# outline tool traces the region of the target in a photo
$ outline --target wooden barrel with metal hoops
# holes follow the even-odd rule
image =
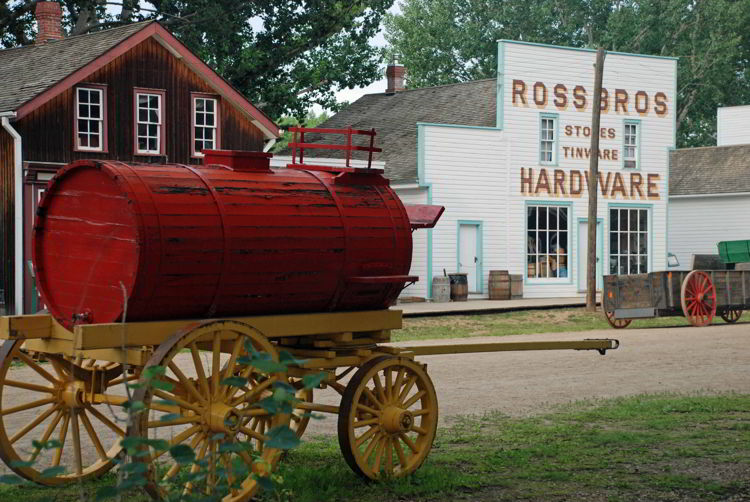
[[[508,300],[511,296],[511,279],[507,270],[492,270],[489,274],[489,280],[488,287],[490,300]]]

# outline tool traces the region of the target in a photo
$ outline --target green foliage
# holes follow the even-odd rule
[[[160,486],[166,490],[166,500],[177,501],[213,502],[219,500],[233,488],[239,488],[242,482],[250,473],[246,463],[235,456],[227,465],[215,458],[199,460],[195,450],[189,444],[179,443],[170,447],[170,441],[145,437],[127,436],[120,443],[126,454],[124,458],[113,459],[120,469],[116,484],[112,486],[102,486],[96,492],[95,501],[108,500],[147,485],[149,478],[149,465],[144,459],[150,455],[150,449],[168,453],[174,461],[184,472],[178,475],[176,482],[161,482]],[[237,361],[238,366],[251,365],[257,373],[255,379],[270,378],[274,375],[285,374],[290,366],[305,363],[284,350],[277,363],[268,353],[258,351],[248,342],[244,345],[250,355],[239,357]],[[297,401],[295,395],[297,389],[285,381],[276,381],[270,388],[272,394],[257,403],[272,415],[291,414]],[[264,446],[275,449],[288,450],[298,447],[301,443],[295,432],[286,425],[279,425],[265,432],[267,439]],[[149,388],[171,391],[174,385],[159,378],[166,374],[166,366],[151,366],[142,371],[139,381],[127,386],[136,389]],[[226,433],[216,433],[210,439],[218,442],[217,454],[236,453],[248,454],[257,462],[265,462],[251,443],[227,441]],[[215,476],[216,481],[210,494],[183,494],[185,482],[197,483],[209,476]],[[142,413],[148,411],[144,402],[130,399],[123,404],[128,413],[128,423],[132,423]],[[264,477],[253,473],[253,477],[263,490],[274,491],[276,483],[282,479],[277,476]],[[304,390],[316,387],[324,380],[326,373],[306,375],[302,383]],[[221,381],[225,385],[243,387],[249,384],[249,378],[231,376]],[[12,485],[27,484],[19,476],[3,474],[0,478],[0,484]],[[43,449],[57,449],[63,447],[57,439],[44,442],[33,441],[33,447]],[[64,466],[55,466],[42,471],[41,477],[54,477],[64,474],[66,470]],[[12,461],[11,467],[31,467],[36,463],[32,461]],[[163,415],[160,420],[167,422],[178,419],[183,415],[172,413]],[[82,490],[79,500],[85,502]]]
[[[390,55],[397,54],[408,70],[408,85],[413,88],[495,77],[497,68],[497,39],[508,39],[580,47],[603,47],[607,50],[678,57],[678,147],[715,145],[716,123],[716,107],[750,103],[750,34],[746,28],[750,19],[750,3],[745,1],[717,0],[698,2],[691,0],[542,0],[531,2],[519,0],[404,0],[400,14],[386,16],[385,25]]]
[[[293,134],[287,130],[290,127],[296,126],[307,127],[316,127],[330,118],[330,117],[326,112],[316,115],[313,111],[309,111],[301,120],[293,116],[283,116],[276,122],[284,132],[281,138],[278,139],[271,151],[274,153],[280,152],[286,149],[289,142],[291,142],[293,138]]]
[[[287,113],[301,118],[314,103],[335,110],[335,91],[340,88],[353,88],[366,85],[380,77],[378,50],[369,44],[369,39],[377,33],[383,15],[394,0],[314,0],[306,2],[280,2],[273,0],[236,1],[232,0],[154,0],[149,3],[125,0],[119,12],[112,13],[103,2],[95,0],[62,0],[64,19],[69,33],[75,35],[147,19],[157,19],[194,52],[271,117],[278,118]],[[0,44],[5,47],[30,44],[33,39],[32,27],[34,2],[5,2],[0,5]]]

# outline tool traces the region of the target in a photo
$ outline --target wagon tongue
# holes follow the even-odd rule
[[[416,204],[412,205],[404,204],[412,230],[422,228],[432,228],[434,227],[445,210],[445,206],[431,205],[426,205]]]

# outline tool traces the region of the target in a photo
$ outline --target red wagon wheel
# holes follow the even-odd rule
[[[608,322],[613,328],[618,329],[623,329],[627,327],[632,321],[632,319],[616,319],[614,312],[605,312],[605,316]]]
[[[723,320],[728,323],[734,323],[738,321],[744,311],[740,309],[728,309],[721,312],[720,315]]]
[[[681,289],[681,303],[684,315],[692,325],[700,327],[709,325],[712,321],[717,309],[716,291],[710,276],[705,272],[698,270],[694,270],[687,275],[683,282]]]

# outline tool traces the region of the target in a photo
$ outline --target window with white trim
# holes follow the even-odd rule
[[[160,154],[162,150],[162,95],[157,93],[136,92],[136,112],[137,116],[136,131],[136,153],[141,154]]]
[[[556,144],[557,140],[556,135],[556,123],[557,119],[554,117],[542,116],[540,123],[540,163],[545,164],[552,164],[556,163]]]
[[[626,168],[638,168],[638,145],[639,125],[636,123],[624,123],[624,150],[623,154],[624,166]]]
[[[569,236],[568,214],[569,208],[556,206],[540,205],[527,207],[527,275],[528,279],[539,278],[568,278]]]
[[[202,150],[217,149],[218,127],[218,100],[214,98],[202,97],[194,97],[193,102],[194,106],[193,115],[194,139],[193,152],[195,156],[202,156]]]
[[[104,151],[104,92],[102,89],[92,88],[80,87],[76,89],[76,149],[88,151]]]
[[[638,208],[611,208],[609,226],[609,251],[610,273],[622,275],[644,273],[648,273],[649,210]]]

